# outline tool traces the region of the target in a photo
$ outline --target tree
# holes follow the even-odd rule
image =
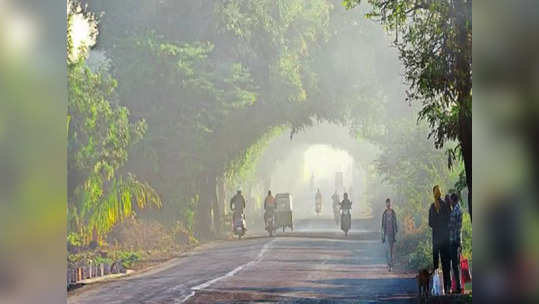
[[[409,84],[407,95],[409,101],[421,101],[423,106],[419,114],[419,119],[428,121],[431,129],[429,136],[434,138],[436,148],[443,148],[445,143],[454,140],[458,140],[458,147],[448,150],[448,163],[451,167],[456,158],[461,157],[464,162],[470,217],[472,213],[472,69],[472,19],[472,0],[451,0],[447,1],[435,0],[367,0],[373,6],[367,16],[378,20],[396,34],[394,44],[398,49],[405,68],[405,74]],[[357,6],[362,0],[343,0],[344,7],[351,8]]]
[[[85,242],[100,240],[115,224],[124,219],[133,216],[136,208],[142,209],[148,206],[161,207],[160,197],[149,184],[139,180],[132,174],[122,170],[128,158],[128,148],[142,138],[147,127],[144,120],[130,122],[127,108],[117,105],[115,94],[116,81],[102,69],[94,72],[86,65],[85,60],[90,45],[81,43],[75,52],[73,35],[73,20],[92,23],[96,20],[90,17],[79,7],[68,11],[68,55],[67,59],[68,77],[68,147],[68,222],[69,232],[79,233]]]

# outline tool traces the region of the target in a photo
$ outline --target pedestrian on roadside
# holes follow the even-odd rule
[[[455,193],[453,193],[450,198],[452,209],[450,213],[449,222],[449,238],[450,260],[456,287],[456,293],[459,294],[462,292],[461,286],[460,273],[460,268],[461,242],[462,218],[462,212],[459,201],[459,196]]]
[[[451,210],[448,202],[445,202],[441,197],[441,192],[440,187],[437,185],[433,187],[434,202],[431,205],[429,211],[429,225],[432,229],[432,240],[433,262],[433,268],[434,270],[438,269],[439,263],[439,257],[441,260],[444,285],[444,290],[449,291],[451,287],[449,249],[449,217]]]
[[[395,237],[398,230],[397,225],[397,219],[395,211],[391,207],[391,201],[388,197],[386,200],[386,208],[383,213],[381,227],[382,225],[382,243],[385,243],[386,247],[386,256],[388,268],[388,271],[391,272],[393,264],[393,249],[396,239]]]

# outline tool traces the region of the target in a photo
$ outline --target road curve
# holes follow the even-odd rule
[[[78,304],[93,303],[201,303],[275,302],[296,303],[336,303],[365,301],[369,303],[383,302],[392,303],[415,303],[416,283],[412,274],[388,272],[385,266],[384,248],[375,234],[367,231],[353,230],[349,238],[345,238],[335,229],[314,229],[317,222],[322,226],[326,226],[323,220],[298,222],[296,232],[281,234],[274,238],[258,237],[235,241],[224,241],[211,243],[200,247],[189,254],[151,272],[103,284],[75,294],[68,298],[68,303]]]

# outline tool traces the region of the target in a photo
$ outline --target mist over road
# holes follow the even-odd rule
[[[416,282],[413,274],[387,272],[383,247],[376,231],[356,227],[371,226],[358,220],[353,221],[351,234],[346,239],[330,218],[297,219],[294,232],[278,233],[277,237],[269,238],[256,235],[242,240],[214,242],[201,246],[186,256],[148,273],[108,283],[71,296],[67,303],[231,303],[261,301],[294,303],[347,302],[367,301],[372,302],[402,303],[415,302]]]

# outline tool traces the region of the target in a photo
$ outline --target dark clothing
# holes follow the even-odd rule
[[[245,209],[246,203],[244,198],[241,194],[237,194],[231,199],[230,204],[232,210],[236,210],[240,211],[244,209]]]
[[[393,209],[386,209],[383,214],[382,217],[382,231],[383,235],[382,240],[384,243],[387,239],[388,242],[395,242],[395,237],[398,230],[397,220],[395,212]]]
[[[461,244],[459,244],[455,242],[451,242],[450,247],[450,259],[451,267],[453,272],[453,276],[455,280],[457,292],[461,290],[460,271],[460,255],[458,249],[460,245]],[[446,292],[447,294],[447,289]]]
[[[444,284],[444,288],[446,291],[450,290],[451,283],[450,274],[450,259],[449,236],[449,216],[451,211],[448,203],[440,199],[439,201],[440,205],[439,211],[437,212],[433,203],[430,208],[429,213],[429,225],[432,229],[433,255],[433,268],[438,270],[439,258],[441,259]]]
[[[432,229],[432,234],[433,242],[444,243],[449,243],[449,216],[451,211],[448,203],[447,203],[440,199],[440,209],[437,213],[435,209],[434,203],[432,203],[429,212],[429,225]]]
[[[450,290],[451,283],[450,276],[450,250],[448,242],[442,243],[438,243],[433,241],[433,265],[434,269],[438,269],[439,265],[439,260],[441,260],[444,286],[445,291]]]
[[[346,210],[351,209],[352,202],[348,199],[344,199],[339,205],[340,205],[340,208]]]

